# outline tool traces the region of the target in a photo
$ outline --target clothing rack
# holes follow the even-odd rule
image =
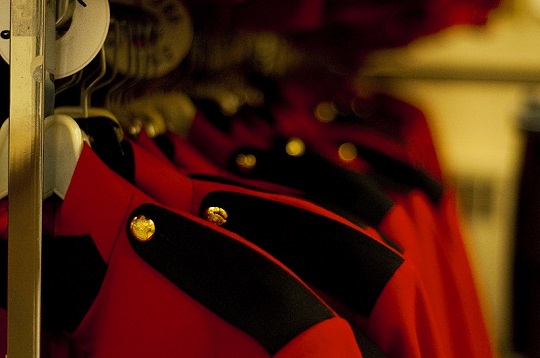
[[[54,90],[53,79],[47,68],[56,51],[50,51],[55,40],[55,10],[49,7],[56,7],[55,1],[37,0],[9,0],[11,5],[10,46],[10,80],[9,177],[9,202],[8,303],[8,346],[7,357],[35,358],[40,356],[41,318],[41,274],[42,254],[44,145],[43,133],[45,117],[52,113],[54,106]],[[396,73],[380,72],[366,73],[366,77],[375,79],[398,78],[410,78],[411,74],[404,71]],[[447,79],[456,78],[456,72],[439,77],[428,72],[420,78]],[[540,81],[540,72],[534,76],[534,82]],[[60,17],[64,21],[64,13]]]
[[[403,64],[398,64],[391,66],[377,66],[376,64],[363,68],[359,75],[362,78],[382,81],[395,80],[413,80],[436,81],[488,82],[497,83],[519,83],[534,84],[540,82],[540,71],[536,69],[488,68],[465,67],[459,66],[423,66],[419,67],[411,66],[403,66]]]
[[[43,139],[42,130],[45,114],[45,101],[51,91],[47,84],[50,80],[45,65],[47,35],[51,33],[50,26],[54,32],[54,22],[47,21],[46,0],[11,0],[10,49],[10,94],[9,169],[9,224],[8,281],[8,357],[40,357],[40,313],[41,267],[42,181],[43,161]]]

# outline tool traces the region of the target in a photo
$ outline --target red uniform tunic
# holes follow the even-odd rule
[[[65,200],[61,203],[54,221],[54,235],[44,243],[44,323],[65,334],[70,344],[70,352],[76,356],[99,357],[172,357],[362,357],[350,326],[333,312],[288,269],[256,246],[233,234],[220,229],[196,217],[170,210],[160,205],[124,181],[104,165],[86,145],[79,160]],[[154,221],[155,232],[151,240],[146,242],[138,241],[129,224],[142,215]]]
[[[446,352],[441,349],[436,323],[432,321],[431,308],[415,268],[387,246],[373,229],[362,229],[342,218],[322,208],[305,201],[287,196],[258,192],[231,185],[189,179],[178,172],[160,176],[158,181],[151,173],[168,171],[170,166],[152,158],[150,154],[133,146],[136,170],[135,183],[144,191],[166,205],[200,214],[209,206],[223,207],[230,215],[223,227],[239,234],[258,245],[281,260],[322,296],[337,311],[355,326],[363,329],[385,353],[393,357],[445,356]]]
[[[387,234],[402,247],[404,256],[411,259],[419,268],[437,318],[440,330],[445,336],[443,345],[446,352],[459,352],[467,356],[490,357],[493,352],[469,262],[455,213],[455,203],[443,193],[443,188],[431,178],[407,163],[407,161],[424,164],[439,176],[439,168],[432,144],[424,147],[425,151],[421,156],[418,150],[412,151],[383,137],[359,136],[354,124],[342,125],[338,124],[322,125],[315,122],[311,111],[301,99],[299,103],[280,107],[277,112],[274,132],[302,138],[307,145],[303,159],[290,159],[280,148],[260,135],[258,145],[243,149],[242,153],[255,153],[259,166],[245,175],[272,180],[304,190],[308,193],[332,199],[337,199],[342,191],[354,199],[354,188],[343,189],[342,177],[350,177],[354,175],[335,170],[335,176],[327,175],[331,167],[319,164],[320,174],[316,174],[316,167],[306,159],[312,147],[328,159],[352,172],[369,173],[378,179],[385,178],[381,183],[392,191],[408,193],[412,188],[422,189],[433,203],[433,208],[418,205],[415,195],[404,200],[400,195],[394,198],[398,205],[407,211],[406,215],[396,214],[397,210],[388,205],[369,213],[364,209],[360,216],[366,218],[368,223],[379,227],[383,233]],[[211,125],[203,120],[194,123],[192,140],[200,145],[202,138],[220,138],[222,145],[221,150],[210,145],[204,147],[205,153],[220,165],[230,164],[234,151],[240,151],[247,135],[240,135],[241,119],[236,125],[231,125],[228,132],[207,130]],[[356,146],[358,157],[352,161],[346,162],[338,156],[338,145],[345,142]],[[418,130],[411,130],[419,144],[429,139],[423,129],[423,121],[418,121]],[[400,229],[396,222],[405,223],[413,230]],[[337,183],[333,190],[322,178]],[[362,209],[351,204],[346,210]],[[293,171],[299,178],[304,174],[304,181],[294,178]],[[274,171],[270,168],[280,168],[283,173]],[[306,166],[299,170],[302,160]],[[236,169],[238,175],[243,173]]]

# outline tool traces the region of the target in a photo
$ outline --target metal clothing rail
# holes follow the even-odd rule
[[[46,84],[49,80],[45,64],[47,29],[48,24],[45,0],[11,0],[10,55],[10,111],[8,179],[9,196],[8,269],[8,357],[24,358],[29,357],[40,357],[40,317],[42,213],[43,127],[45,112]]]
[[[497,68],[481,67],[425,65],[417,66],[407,66],[402,63],[391,66],[383,65],[369,64],[361,69],[358,75],[360,78],[383,81],[394,80],[412,80],[437,81],[481,82],[502,83],[514,83],[535,84],[540,83],[540,69],[530,68]]]

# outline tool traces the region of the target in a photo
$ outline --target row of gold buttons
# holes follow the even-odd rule
[[[133,237],[137,240],[141,242],[146,242],[151,240],[154,236],[156,232],[156,226],[153,220],[149,218],[144,215],[139,215],[134,217],[133,217],[130,223],[130,231]],[[227,212],[223,208],[215,207],[208,207],[204,212],[203,217],[208,221],[215,224],[220,226],[226,223],[228,216]]]
[[[300,138],[294,137],[286,143],[285,150],[289,156],[301,157],[305,152],[305,144]],[[338,149],[338,154],[341,160],[348,162],[352,161],[357,158],[358,153],[355,145],[346,141],[340,145]],[[244,171],[250,171],[257,165],[257,158],[252,154],[242,154],[244,153],[236,155],[235,162],[238,168]]]

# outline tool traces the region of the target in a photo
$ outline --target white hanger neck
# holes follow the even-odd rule
[[[66,194],[79,157],[85,141],[88,142],[88,138],[73,119],[66,115],[56,114],[45,118],[43,134],[44,138],[43,194],[45,198],[50,196],[54,193],[63,200]],[[4,122],[0,130],[0,199],[8,195],[8,166],[9,158],[8,154],[9,134],[9,119]]]

